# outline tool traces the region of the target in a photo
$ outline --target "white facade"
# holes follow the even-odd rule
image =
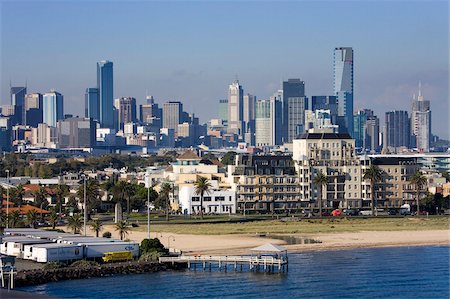
[[[217,214],[232,214],[236,213],[236,199],[235,192],[230,189],[219,189],[213,188],[210,192],[205,194],[203,200],[203,208],[204,214],[212,213]],[[182,212],[188,214],[200,214],[200,195],[196,194],[195,190],[195,186],[191,184],[180,186],[179,197],[179,201],[181,208]],[[211,181],[212,184],[215,181]]]

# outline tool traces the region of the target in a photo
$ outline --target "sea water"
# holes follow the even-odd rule
[[[406,247],[359,249],[289,254],[289,269],[287,273],[276,274],[247,272],[235,272],[231,266],[226,272],[213,268],[211,272],[202,270],[170,271],[153,273],[67,281],[51,283],[20,289],[29,292],[34,292],[61,298],[232,298],[386,298],[450,298],[449,285],[449,259],[450,247],[442,246],[432,246],[430,247]]]

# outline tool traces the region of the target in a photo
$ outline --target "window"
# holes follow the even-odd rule
[[[211,197],[209,195],[208,197],[204,197],[204,201],[211,201]]]
[[[217,196],[216,198],[215,196],[215,201],[225,201],[225,197],[223,196]]]
[[[192,201],[194,202],[195,201],[200,201],[200,198],[198,197],[192,197]]]

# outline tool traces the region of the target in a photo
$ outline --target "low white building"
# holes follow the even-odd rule
[[[203,199],[203,208],[204,214],[212,213],[217,214],[232,214],[236,213],[236,197],[235,192],[230,189],[219,189],[214,183],[214,181],[210,181],[213,186],[209,193],[205,193]],[[179,201],[181,208],[182,214],[200,214],[200,195],[196,194],[194,185],[192,184],[181,185],[179,192]]]

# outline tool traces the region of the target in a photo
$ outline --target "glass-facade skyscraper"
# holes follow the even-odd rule
[[[341,132],[348,132],[349,134],[353,134],[353,84],[354,86],[353,78],[353,49],[350,47],[340,47],[334,49],[334,63],[333,67],[334,71],[334,76],[333,80],[334,92],[337,97],[338,103],[338,115],[343,118],[343,123],[339,123]]]
[[[43,122],[52,127],[56,127],[58,120],[64,119],[63,97],[61,94],[55,91],[52,91],[43,95]]]
[[[115,129],[114,121],[113,100],[113,63],[109,61],[102,61],[97,63],[97,86],[99,98],[99,120],[101,128],[108,128]]]
[[[25,96],[27,92],[27,88],[25,87],[11,87],[10,89],[11,103],[14,107],[14,118],[12,121],[12,125],[21,124],[25,124]]]
[[[305,112],[308,108],[308,102],[305,96],[305,82],[299,79],[288,79],[288,81],[284,81],[282,87],[282,105],[283,115],[282,119],[283,127],[283,142],[287,143],[291,143],[296,137],[304,132],[304,128]]]
[[[98,89],[96,88],[88,88],[86,89],[85,98],[85,117],[87,118],[91,118],[95,121],[99,122],[100,119],[99,114],[100,116],[99,109],[99,96]]]

